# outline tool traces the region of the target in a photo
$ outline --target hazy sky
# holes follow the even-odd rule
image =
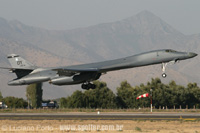
[[[48,29],[52,29],[63,30],[76,28],[81,27],[85,27],[101,23],[111,22],[127,18],[136,14],[144,10],[150,11],[181,32],[185,34],[191,34],[200,33],[200,0],[0,0],[0,16],[8,20],[18,20],[25,24],[44,28]]]

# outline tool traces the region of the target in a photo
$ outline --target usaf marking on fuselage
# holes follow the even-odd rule
[[[119,59],[112,60],[94,63],[85,64],[62,67],[48,68],[40,68],[36,66],[22,58],[18,55],[14,54],[8,55],[8,59],[12,67],[10,68],[1,67],[1,68],[8,69],[17,75],[17,78],[9,82],[8,81],[8,85],[26,85],[35,83],[39,83],[49,81],[49,83],[56,85],[67,85],[78,84],[82,83],[82,88],[85,89],[95,88],[94,84],[90,83],[91,81],[99,79],[102,74],[107,72],[112,71],[123,69],[138,67],[157,64],[162,64],[162,77],[164,78],[167,76],[165,72],[166,67],[167,63],[171,62],[175,63],[178,61],[188,59],[197,56],[197,54],[195,53],[179,52],[169,49],[165,49],[163,50],[157,50],[143,53],[123,58]]]

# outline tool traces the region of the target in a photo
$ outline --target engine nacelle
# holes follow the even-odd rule
[[[53,79],[52,78],[49,82],[50,84],[59,85],[67,85],[73,83],[73,77],[69,77],[63,76],[64,77],[60,77]]]
[[[44,82],[49,80],[49,77],[26,77],[28,78],[23,78],[15,80],[10,81],[9,80],[8,85],[14,85],[12,86],[17,85],[27,85],[31,84],[36,83]]]
[[[56,85],[69,85],[83,83],[87,81],[97,80],[101,75],[102,74],[96,73],[83,73],[85,74],[81,74],[70,76],[71,77],[64,76],[56,78],[50,80],[49,83]]]

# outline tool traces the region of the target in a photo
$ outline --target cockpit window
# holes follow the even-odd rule
[[[177,51],[169,49],[167,50],[164,51],[166,52],[177,52]]]

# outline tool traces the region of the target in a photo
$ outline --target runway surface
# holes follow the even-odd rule
[[[200,120],[200,113],[151,113],[153,114],[149,113],[102,113],[98,114],[97,112],[93,113],[0,113],[0,120]]]

